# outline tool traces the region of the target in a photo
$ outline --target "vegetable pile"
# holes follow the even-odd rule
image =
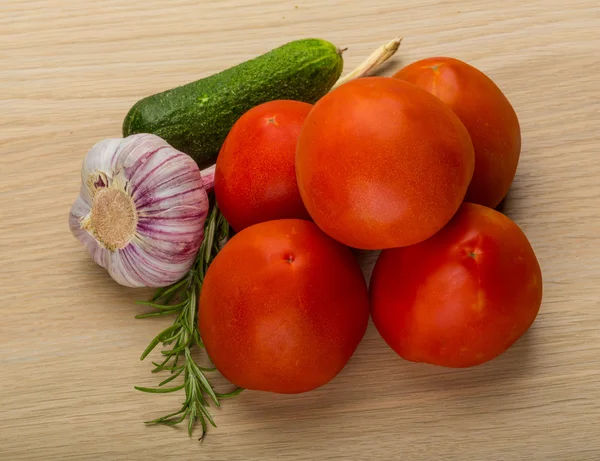
[[[531,245],[518,225],[494,208],[505,198],[516,173],[521,147],[519,120],[508,99],[491,79],[471,65],[453,58],[435,57],[412,63],[388,78],[367,75],[398,50],[399,38],[380,47],[355,70],[341,78],[343,51],[320,39],[294,41],[252,60],[196,82],[145,98],[133,106],[123,122],[123,138],[102,140],[89,151],[83,163],[81,192],[70,213],[70,230],[115,281],[129,287],[158,287],[142,318],[171,315],[176,321],[153,339],[141,356],[142,360],[161,344],[162,361],[155,361],[153,372],[167,374],[156,388],[136,387],[155,394],[184,390],[185,400],[179,410],[147,423],[173,425],[187,420],[189,435],[198,421],[205,435],[208,425],[216,425],[207,407],[247,389],[281,393],[303,393],[325,385],[341,372],[356,350],[366,330],[369,316],[386,343],[403,359],[454,368],[477,366],[502,354],[530,328],[538,313],[542,298],[542,273]],[[352,249],[380,250],[369,287]],[[217,370],[232,383],[231,389],[218,393],[209,382],[209,373]],[[215,367],[206,368],[197,363],[193,347],[203,348]]]

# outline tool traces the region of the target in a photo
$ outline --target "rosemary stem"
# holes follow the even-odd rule
[[[216,393],[205,374],[216,369],[198,366],[190,351],[195,346],[203,346],[198,329],[197,304],[204,276],[210,264],[229,237],[230,229],[215,203],[205,223],[203,241],[191,270],[184,278],[169,287],[158,289],[151,301],[139,303],[155,310],[149,313],[138,315],[137,318],[146,318],[170,314],[178,314],[173,324],[158,334],[150,343],[141,357],[142,361],[162,342],[163,348],[160,352],[164,359],[159,362],[153,362],[153,373],[168,371],[170,376],[163,380],[154,388],[135,386],[138,390],[150,393],[166,393],[184,390],[186,399],[180,410],[147,422],[146,424],[176,425],[188,418],[188,432],[190,436],[197,422],[201,425],[201,441],[207,429],[207,423],[217,427],[208,409],[208,399],[220,407],[220,399],[230,398],[242,392],[241,387],[229,393]],[[183,383],[170,387],[162,387],[175,380],[183,374]]]

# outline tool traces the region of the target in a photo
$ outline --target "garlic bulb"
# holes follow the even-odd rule
[[[208,213],[209,204],[206,189],[213,186],[214,168],[207,170],[204,180],[198,166],[191,157],[175,149],[157,136],[149,134],[136,134],[123,139],[108,139],[98,142],[88,153],[83,162],[81,191],[70,212],[69,222],[72,233],[80,240],[96,262],[107,270],[112,278],[122,285],[133,287],[155,287],[166,286],[182,278],[192,266],[203,238],[204,222]]]

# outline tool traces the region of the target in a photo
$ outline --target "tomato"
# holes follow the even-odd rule
[[[248,226],[264,221],[287,218],[310,219],[300,197],[296,180],[294,161],[297,139],[304,121],[312,106],[304,102],[285,100],[276,100],[259,105],[246,112],[232,127],[221,149],[217,160],[215,174],[215,195],[221,211],[234,230],[239,231]]]
[[[396,73],[393,77],[413,83],[432,93],[443,101],[457,114],[468,130],[475,150],[475,171],[466,195],[466,201],[480,204],[493,208],[497,207],[507,193],[514,178],[519,160],[521,147],[521,137],[519,121],[513,107],[503,93],[490,78],[474,67],[457,59],[442,57],[435,57],[415,62]]]
[[[381,77],[367,77],[346,83],[328,94],[316,103],[306,120],[299,137],[296,158],[296,170],[300,193],[308,211],[317,225],[335,239],[349,246],[364,249],[380,249],[410,245],[430,237],[448,222],[462,202],[473,172],[474,164],[473,148],[467,131],[455,114],[437,98],[416,86],[396,79]]]
[[[369,303],[367,286],[358,263],[350,250],[327,236],[312,222],[300,220],[279,220],[262,223],[246,228],[230,240],[210,265],[205,278],[199,304],[199,329],[207,351],[218,370],[230,381],[243,388],[281,393],[301,393],[326,384],[340,372],[353,354],[365,332],[369,316]]]
[[[502,353],[527,331],[537,316],[542,297],[542,275],[534,251],[521,229],[507,217],[492,209],[478,205],[465,203],[446,227],[430,239],[410,247],[387,250],[381,253],[372,275],[370,292],[373,321],[384,340],[402,357],[408,360],[450,367],[468,367],[488,361]]]

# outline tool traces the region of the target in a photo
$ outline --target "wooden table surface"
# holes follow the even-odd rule
[[[600,4],[595,0],[492,0],[463,2],[430,0],[293,0],[156,1],[2,0],[0,7],[0,300],[0,460],[95,460],[198,459],[215,461],[256,460],[600,460],[600,119]],[[248,391],[213,413],[219,426],[200,444],[182,429],[144,426],[143,421],[179,407],[182,395],[155,396],[134,391],[133,385],[156,385],[150,364],[138,359],[147,342],[171,320],[133,320],[144,308],[133,304],[151,293],[117,286],[91,259],[69,232],[66,218],[79,189],[81,158],[101,138],[119,136],[123,115],[140,97],[214,73],[296,38],[318,36],[346,48],[346,70],[354,66],[380,44],[397,35],[405,37],[399,53],[384,75],[414,60],[433,55],[450,55],[470,62],[489,74],[510,98],[521,120],[523,143],[521,162],[504,211],[525,230],[542,264],[545,294],[541,311],[531,330],[509,351],[496,360],[474,369],[452,370],[404,362],[387,347],[372,326],[346,369],[327,386],[305,395],[286,396]],[[367,273],[374,256],[364,255]]]

